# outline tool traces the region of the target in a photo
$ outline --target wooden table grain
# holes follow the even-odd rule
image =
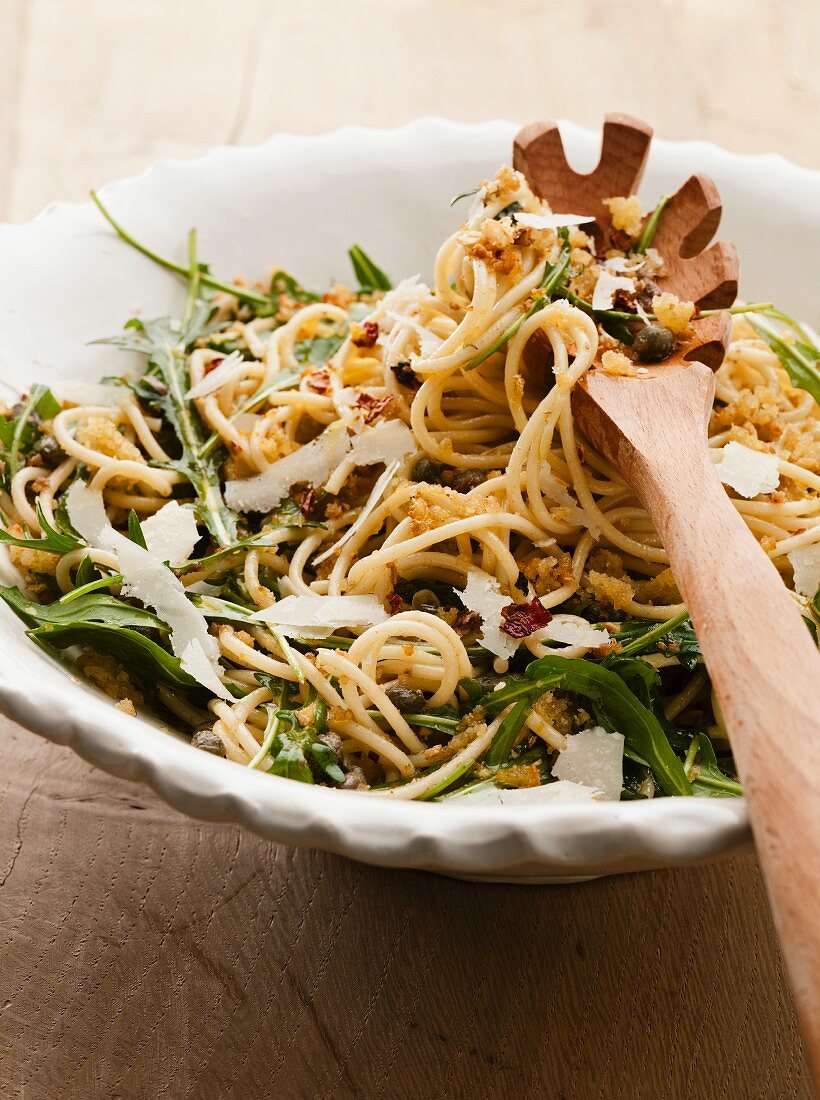
[[[198,823],[175,813],[144,787],[109,777],[5,719],[0,723],[0,1096],[28,1100],[179,1097],[386,1098],[489,1097],[638,1100],[665,1098],[804,1098],[812,1096],[760,876],[753,855],[707,866],[551,888],[472,885],[430,875],[367,868],[336,857],[269,844],[236,827]],[[776,151],[818,167],[820,5],[814,0],[579,0],[232,0],[0,0],[0,217],[24,220],[53,199],[81,199],[90,186],[139,170],[161,155],[195,155],[218,143],[255,141],[280,128],[311,134],[349,121],[388,126],[428,112],[463,119],[565,115],[595,126],[606,109],[628,110],[650,119],[665,138],[703,137],[742,151]]]

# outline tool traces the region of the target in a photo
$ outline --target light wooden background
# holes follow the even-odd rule
[[[0,1096],[32,1100],[84,1097],[469,1098],[805,1098],[811,1094],[755,857],[705,867],[559,888],[481,887],[418,874],[369,869],[332,857],[270,845],[239,829],[194,823],[166,808],[149,790],[110,778],[0,718]],[[80,199],[91,186],[140,169],[161,155],[196,155],[216,143],[257,141],[278,128],[313,133],[350,121],[389,126],[425,112],[472,120],[559,114],[593,126],[607,108],[641,113],[666,137],[705,137],[741,151],[776,151],[818,167],[820,3],[806,0],[222,0],[0,0],[0,217],[24,220],[54,198]]]

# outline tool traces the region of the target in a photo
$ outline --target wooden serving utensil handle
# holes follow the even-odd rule
[[[574,401],[575,416],[591,442],[614,461],[646,507],[666,550],[679,588],[689,610],[732,743],[778,932],[791,978],[815,1086],[820,1090],[820,656],[795,602],[774,567],[741,518],[719,480],[706,447],[706,426],[714,392],[714,376],[708,368],[699,364],[634,380],[591,373]]]

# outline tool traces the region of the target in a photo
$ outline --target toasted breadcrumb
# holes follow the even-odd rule
[[[77,441],[83,445],[104,455],[116,459],[140,462],[144,461],[143,457],[136,445],[129,441],[116,426],[113,421],[105,417],[92,417],[82,423],[76,434]]]
[[[533,788],[541,785],[540,771],[536,763],[526,765],[512,765],[508,767],[499,769],[495,777],[495,781],[498,786],[508,788]]]
[[[524,575],[533,585],[536,595],[543,596],[573,582],[572,565],[571,555],[557,548],[550,554],[535,556],[524,562],[521,568]]]
[[[16,546],[8,543],[8,552],[11,563],[23,573],[25,585],[32,593],[41,594],[47,592],[48,587],[37,574],[54,576],[61,556],[44,551]],[[25,537],[25,532],[22,526],[18,524],[11,524],[8,529],[9,533],[17,537]]]
[[[663,325],[675,334],[679,334],[686,329],[694,314],[695,308],[694,303],[680,300],[677,296],[668,292],[656,295],[652,298],[652,310],[659,323]]]
[[[668,604],[680,603],[682,599],[670,567],[660,572],[656,576],[637,585],[636,592],[637,599],[643,603]]]
[[[98,687],[111,698],[119,702],[127,700],[130,705],[142,707],[144,703],[143,695],[133,682],[123,665],[112,656],[88,649],[78,657],[77,666],[89,681]]]
[[[631,377],[637,375],[637,369],[630,359],[624,354],[618,351],[608,350],[603,353],[601,361],[601,367],[605,374],[616,376],[626,376]]]
[[[600,603],[611,607],[617,610],[624,610],[628,608],[634,597],[634,590],[631,583],[596,571],[591,571],[587,575],[588,586]]]
[[[136,716],[137,712],[136,708],[132,700],[128,697],[124,697],[117,702],[116,708],[129,715]]]
[[[512,220],[508,218],[497,219],[488,217],[478,227],[463,230],[459,237],[467,255],[471,258],[484,261],[497,275],[510,276],[518,272],[521,266],[521,256],[515,246],[522,229],[513,225]]]
[[[487,514],[498,513],[501,509],[501,505],[495,497],[489,495],[474,497],[457,492],[444,486],[435,486],[420,484],[414,488],[408,508],[412,535],[418,535],[457,520]]]
[[[541,695],[533,705],[533,709],[538,716],[551,726],[560,734],[565,737],[571,734],[578,728],[589,722],[590,715],[582,708],[576,706],[568,699],[549,691]]]
[[[613,229],[623,231],[632,237],[637,237],[641,231],[643,215],[643,206],[640,199],[636,195],[613,197],[602,200],[609,209]]]

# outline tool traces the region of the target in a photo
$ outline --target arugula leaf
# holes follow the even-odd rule
[[[0,527],[0,542],[4,542],[28,549],[33,549],[61,555],[66,554],[83,545],[82,541],[75,535],[58,530],[48,522],[38,501],[36,511],[39,524],[44,534],[38,537],[29,534],[25,536],[14,536],[6,529]]]
[[[743,793],[741,786],[736,780],[728,776],[720,769],[712,743],[706,733],[699,733],[693,738],[689,755],[694,763],[687,762],[689,769],[688,773],[691,781],[694,795],[704,797],[740,797]]]
[[[471,190],[463,192],[457,195],[450,201],[449,206],[451,207],[465,198],[473,196],[478,193],[478,187]]]
[[[392,289],[392,284],[389,278],[370,258],[358,245],[354,244],[349,250],[348,254],[361,291],[368,292],[377,290],[386,291]]]
[[[281,301],[283,297],[290,299],[300,304],[306,304],[320,300],[320,296],[313,292],[306,290],[292,275],[280,269],[273,274],[270,285],[270,312],[274,315],[278,313],[281,307]]]
[[[182,669],[180,659],[167,651],[158,644],[136,630],[107,623],[85,622],[67,622],[63,623],[47,623],[29,632],[32,638],[62,649],[77,645],[88,647],[96,651],[114,656],[148,688],[158,680],[184,687],[197,687],[196,681]]]
[[[7,453],[6,468],[10,479],[21,466],[21,456],[28,453],[38,437],[37,426],[29,422],[35,417],[45,420],[53,418],[60,410],[61,406],[48,388],[36,383],[31,389],[21,408],[19,415],[13,420],[2,419],[3,429],[0,438]]]
[[[190,482],[197,495],[196,513],[220,545],[227,545],[235,539],[237,516],[224,504],[218,466],[210,456],[203,455],[204,430],[193,403],[185,399],[188,383],[185,361],[186,349],[209,330],[208,324],[212,311],[211,305],[198,299],[187,313],[184,323],[166,317],[144,322],[135,318],[125,325],[130,335],[97,341],[144,354],[163,384],[165,393],[157,392],[152,398],[174,430],[182,447],[182,456],[168,464]]]
[[[135,510],[131,509],[128,516],[128,534],[131,541],[135,543],[143,549],[147,549],[146,541],[139,519]]]
[[[319,336],[309,339],[302,340],[295,343],[293,349],[296,360],[301,363],[322,367],[333,357],[342,345],[344,338],[344,334],[334,334],[327,336]]]
[[[103,623],[119,627],[129,627],[145,629],[154,629],[167,634],[168,628],[164,622],[151,612],[127,603],[111,595],[98,592],[89,593],[66,603],[58,601],[48,605],[38,603],[30,599],[16,587],[0,587],[0,596],[28,626],[46,623],[61,625]]]
[[[83,588],[89,584],[94,583],[99,579],[100,574],[90,556],[86,555],[82,559],[77,569],[75,576],[75,590]]]
[[[651,245],[656,233],[661,216],[669,200],[670,196],[666,195],[661,197],[657,205],[650,215],[643,227],[634,247],[634,251],[638,253],[645,253]]]
[[[624,658],[654,652],[676,657],[681,665],[688,671],[694,670],[701,655],[698,641],[689,618],[686,610],[660,624],[647,620],[628,620],[621,624],[615,638],[622,647],[606,657],[603,663],[608,666]]]
[[[793,385],[810,393],[816,401],[820,403],[820,347],[802,340],[791,343],[784,339],[784,335],[760,314],[747,316],[748,321],[755,331],[775,353],[791,379]],[[778,310],[771,310],[770,314],[788,325],[805,339],[806,333],[794,320]]]
[[[496,714],[510,704],[526,700],[529,706],[547,690],[560,689],[579,694],[592,702],[602,725],[624,734],[626,744],[651,766],[655,779],[667,794],[691,795],[692,791],[681,762],[675,754],[666,733],[652,710],[640,701],[621,676],[608,668],[585,660],[548,656],[534,661],[527,667],[524,680],[512,683],[499,690],[488,693],[481,702],[488,714]]]

